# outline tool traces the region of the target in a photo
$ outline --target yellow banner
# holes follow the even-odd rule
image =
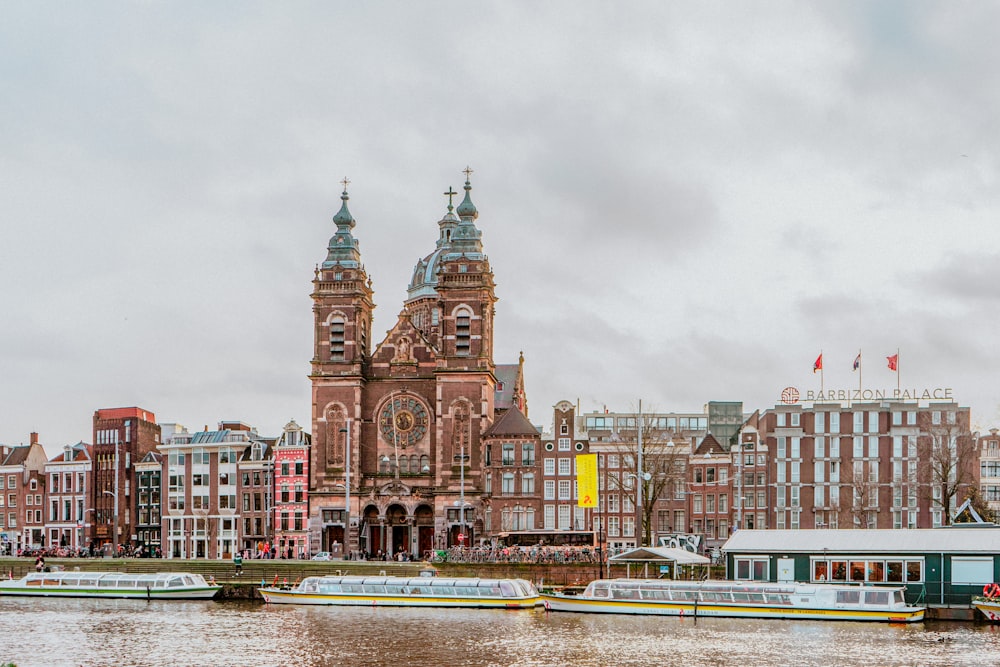
[[[578,506],[594,508],[598,507],[598,473],[597,454],[582,454],[576,456],[577,468],[578,500]]]

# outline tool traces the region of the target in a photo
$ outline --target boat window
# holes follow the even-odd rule
[[[364,589],[363,585],[359,584],[343,584],[343,591],[346,593],[362,593]]]
[[[755,592],[757,593],[748,593],[748,600],[752,602],[762,603],[765,602],[765,597],[763,593]]]
[[[384,586],[372,584],[364,584],[362,587],[364,593],[369,594],[384,594],[385,590]]]
[[[865,605],[885,607],[888,606],[889,600],[889,595],[887,591],[882,591],[866,590],[865,595]]]
[[[669,599],[667,590],[655,588],[653,589],[645,589],[641,592],[644,599],[659,600],[665,600]]]
[[[681,590],[671,590],[671,596],[673,600],[682,601],[690,601],[696,598],[697,593],[693,591]]]
[[[326,593],[342,593],[342,588],[340,584],[324,583],[319,586],[321,592]]]
[[[841,590],[837,591],[836,600],[837,604],[850,604],[854,605],[859,604],[861,591],[859,590]]]
[[[591,597],[595,597],[604,598],[608,597],[609,585],[605,582],[595,582],[592,585]]]
[[[902,590],[894,590],[893,593],[893,601],[895,605],[905,605],[904,594]]]
[[[409,593],[412,595],[421,595],[422,591],[421,587],[417,586],[413,586],[409,588]]]
[[[736,601],[748,601],[752,598],[749,593],[741,592],[733,592],[733,599]]]
[[[499,584],[502,596],[505,597],[515,597],[516,594],[512,585],[510,581],[500,581]]]
[[[99,587],[104,588],[112,588],[116,587],[116,581],[111,579],[102,579],[99,584]]]
[[[385,589],[387,594],[394,595],[403,595],[405,592],[404,587],[400,585],[386,585]]]

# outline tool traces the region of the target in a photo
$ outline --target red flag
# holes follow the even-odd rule
[[[818,370],[823,370],[823,357],[822,352],[817,358],[814,364],[813,372],[815,373]]]
[[[898,354],[887,357],[888,363],[888,368],[893,371],[898,371]]]

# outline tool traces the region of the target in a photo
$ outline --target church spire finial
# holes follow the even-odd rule
[[[458,194],[458,193],[453,190],[453,187],[449,186],[449,190],[442,194],[449,197],[448,211],[450,214],[453,210],[453,197]]]
[[[470,193],[471,189],[470,177],[473,171],[468,165],[463,172],[466,176],[465,186],[464,184],[465,195],[464,199],[457,209],[457,213],[463,220],[469,218],[473,220],[478,217],[478,212],[475,206],[472,202]]]

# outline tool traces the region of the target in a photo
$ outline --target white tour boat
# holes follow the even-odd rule
[[[309,576],[293,588],[263,587],[258,589],[266,602],[280,604],[387,606],[452,607],[513,609],[530,608],[540,604],[538,592],[532,583],[519,579],[500,579],[370,576]]]
[[[847,584],[735,581],[686,581],[650,579],[608,579],[592,581],[581,595],[544,594],[540,596],[547,610],[576,612],[659,615],[693,617],[724,617],[911,622],[924,620],[925,607],[906,606],[903,586],[864,586]]]
[[[106,572],[55,571],[31,573],[20,579],[0,580],[0,596],[94,597],[99,598],[170,599],[209,599],[215,596],[220,589],[219,585],[207,582],[202,575],[186,573],[128,573]]]

